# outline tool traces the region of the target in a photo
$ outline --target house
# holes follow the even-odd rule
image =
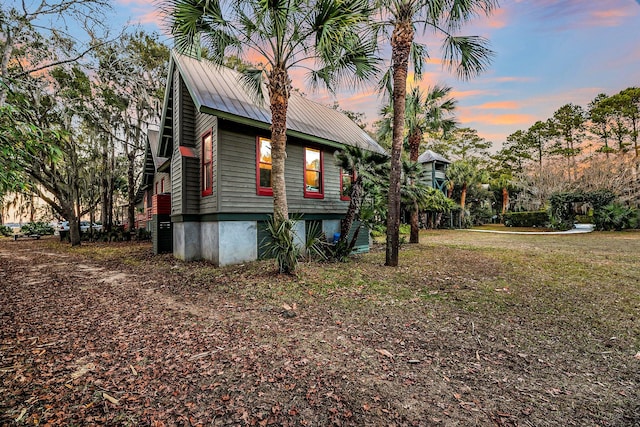
[[[441,190],[445,195],[447,194],[446,185],[446,168],[451,162],[444,157],[430,150],[427,150],[419,156],[418,161],[423,167],[425,169],[427,177],[432,187]]]
[[[172,233],[172,251],[175,257],[185,260],[206,259],[220,266],[255,260],[261,256],[261,243],[265,235],[265,224],[273,210],[271,179],[270,111],[268,101],[259,102],[243,88],[237,72],[205,61],[172,52],[162,117],[158,137],[157,150],[147,162],[148,170],[154,165],[153,181],[145,174],[147,184],[157,195],[162,195],[162,184],[156,189],[157,183],[165,179],[164,192],[170,193],[169,217]],[[289,103],[288,118],[286,174],[287,196],[290,215],[303,215],[303,221],[297,222],[296,239],[302,244],[307,228],[314,222],[319,224],[329,238],[338,232],[349,202],[345,190],[350,178],[335,165],[333,153],[345,145],[357,146],[363,149],[384,153],[383,149],[364,131],[342,113],[314,102],[293,91]],[[368,248],[368,233],[361,233],[363,237],[358,249]],[[155,194],[151,200],[151,211],[155,209]],[[159,164],[153,159],[167,159]]]

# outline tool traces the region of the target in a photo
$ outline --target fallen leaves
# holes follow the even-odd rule
[[[384,356],[388,358],[393,359],[394,357],[392,353],[385,349],[375,349],[375,351]]]
[[[102,396],[103,398],[108,401],[115,405],[119,405],[119,400],[113,397],[107,393],[103,391]]]

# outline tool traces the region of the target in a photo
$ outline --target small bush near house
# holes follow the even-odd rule
[[[0,235],[7,237],[13,235],[13,230],[9,227],[4,225],[0,225]]]
[[[546,227],[549,223],[549,216],[547,211],[530,211],[528,212],[509,212],[504,215],[504,225],[510,227]]]
[[[278,221],[271,216],[267,222],[266,230],[269,236],[262,242],[262,246],[265,248],[266,256],[270,258],[275,258],[279,273],[293,274],[297,267],[300,250],[294,241],[293,231],[296,220],[292,219],[287,219]]]
[[[594,213],[594,221],[596,229],[601,230],[614,230],[619,231],[636,227],[638,220],[638,213],[636,209],[620,204],[614,203],[605,206]]]
[[[50,235],[54,234],[54,228],[50,224],[42,222],[30,222],[22,225],[21,229],[21,233],[25,234],[29,234]]]

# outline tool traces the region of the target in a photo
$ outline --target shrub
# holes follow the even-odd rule
[[[275,258],[279,273],[292,274],[296,271],[300,250],[295,244],[293,231],[296,220],[290,219],[277,219],[270,215],[266,229],[268,236],[262,241],[262,246],[265,250],[267,257]]]
[[[593,224],[594,220],[593,215],[577,215],[576,217],[576,221],[577,223],[588,224]]]
[[[21,233],[25,234],[29,234],[50,235],[54,234],[54,228],[50,224],[43,222],[30,222],[22,225],[21,229]]]
[[[318,260],[326,261],[329,257],[331,255],[329,247],[330,246],[322,229],[322,222],[311,221],[309,226],[306,235],[303,253],[307,261]]]
[[[549,223],[549,216],[547,211],[529,211],[527,212],[509,212],[504,214],[504,225],[510,227],[546,227]]]
[[[7,237],[12,235],[14,234],[12,229],[9,227],[4,225],[0,225],[0,235]]]
[[[151,238],[151,232],[143,228],[139,228],[137,229],[136,230],[136,240],[150,240]]]
[[[637,225],[638,213],[636,209],[616,203],[612,203],[603,207],[595,212],[594,219],[595,227],[599,230],[613,230],[620,231],[624,229],[634,228]]]
[[[399,234],[403,235],[407,235],[410,234],[411,228],[410,224],[400,224],[399,229]]]

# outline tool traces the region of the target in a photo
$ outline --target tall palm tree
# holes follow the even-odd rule
[[[367,0],[274,0],[267,1],[253,0],[242,1],[226,0],[165,0],[166,13],[177,49],[183,52],[198,52],[201,41],[206,45],[211,60],[222,65],[226,55],[234,55],[239,58],[263,64],[257,69],[244,70],[243,83],[258,99],[262,99],[262,87],[264,82],[268,90],[271,118],[272,178],[274,217],[281,220],[288,219],[285,179],[286,139],[286,126],[289,96],[292,89],[290,74],[292,68],[299,67],[308,70],[311,83],[331,88],[350,74],[357,83],[372,77],[376,71],[375,44],[368,33],[370,9]]]
[[[407,128],[407,137],[409,148],[409,160],[414,163],[418,161],[420,146],[425,132],[431,132],[436,133],[441,131],[445,133],[455,127],[456,122],[451,116],[456,104],[455,100],[448,97],[451,87],[437,85],[428,89],[426,95],[418,87],[414,87],[407,97],[405,124]],[[411,227],[410,238],[410,243],[419,243],[419,228],[418,219],[419,211],[418,204],[415,203],[411,212],[410,223]]]
[[[476,75],[488,67],[492,53],[487,46],[487,40],[477,36],[458,36],[454,34],[463,24],[481,13],[489,15],[497,5],[497,0],[379,0],[380,26],[383,30],[391,28],[391,74],[387,78],[388,86],[392,85],[393,115],[393,137],[391,155],[390,187],[388,203],[386,258],[385,266],[398,266],[400,207],[401,167],[401,155],[403,142],[407,78],[410,55],[416,76],[421,76],[423,58],[427,53],[426,46],[415,43],[416,26],[420,26],[423,33],[428,27],[443,35],[444,63],[461,78],[469,78]]]

